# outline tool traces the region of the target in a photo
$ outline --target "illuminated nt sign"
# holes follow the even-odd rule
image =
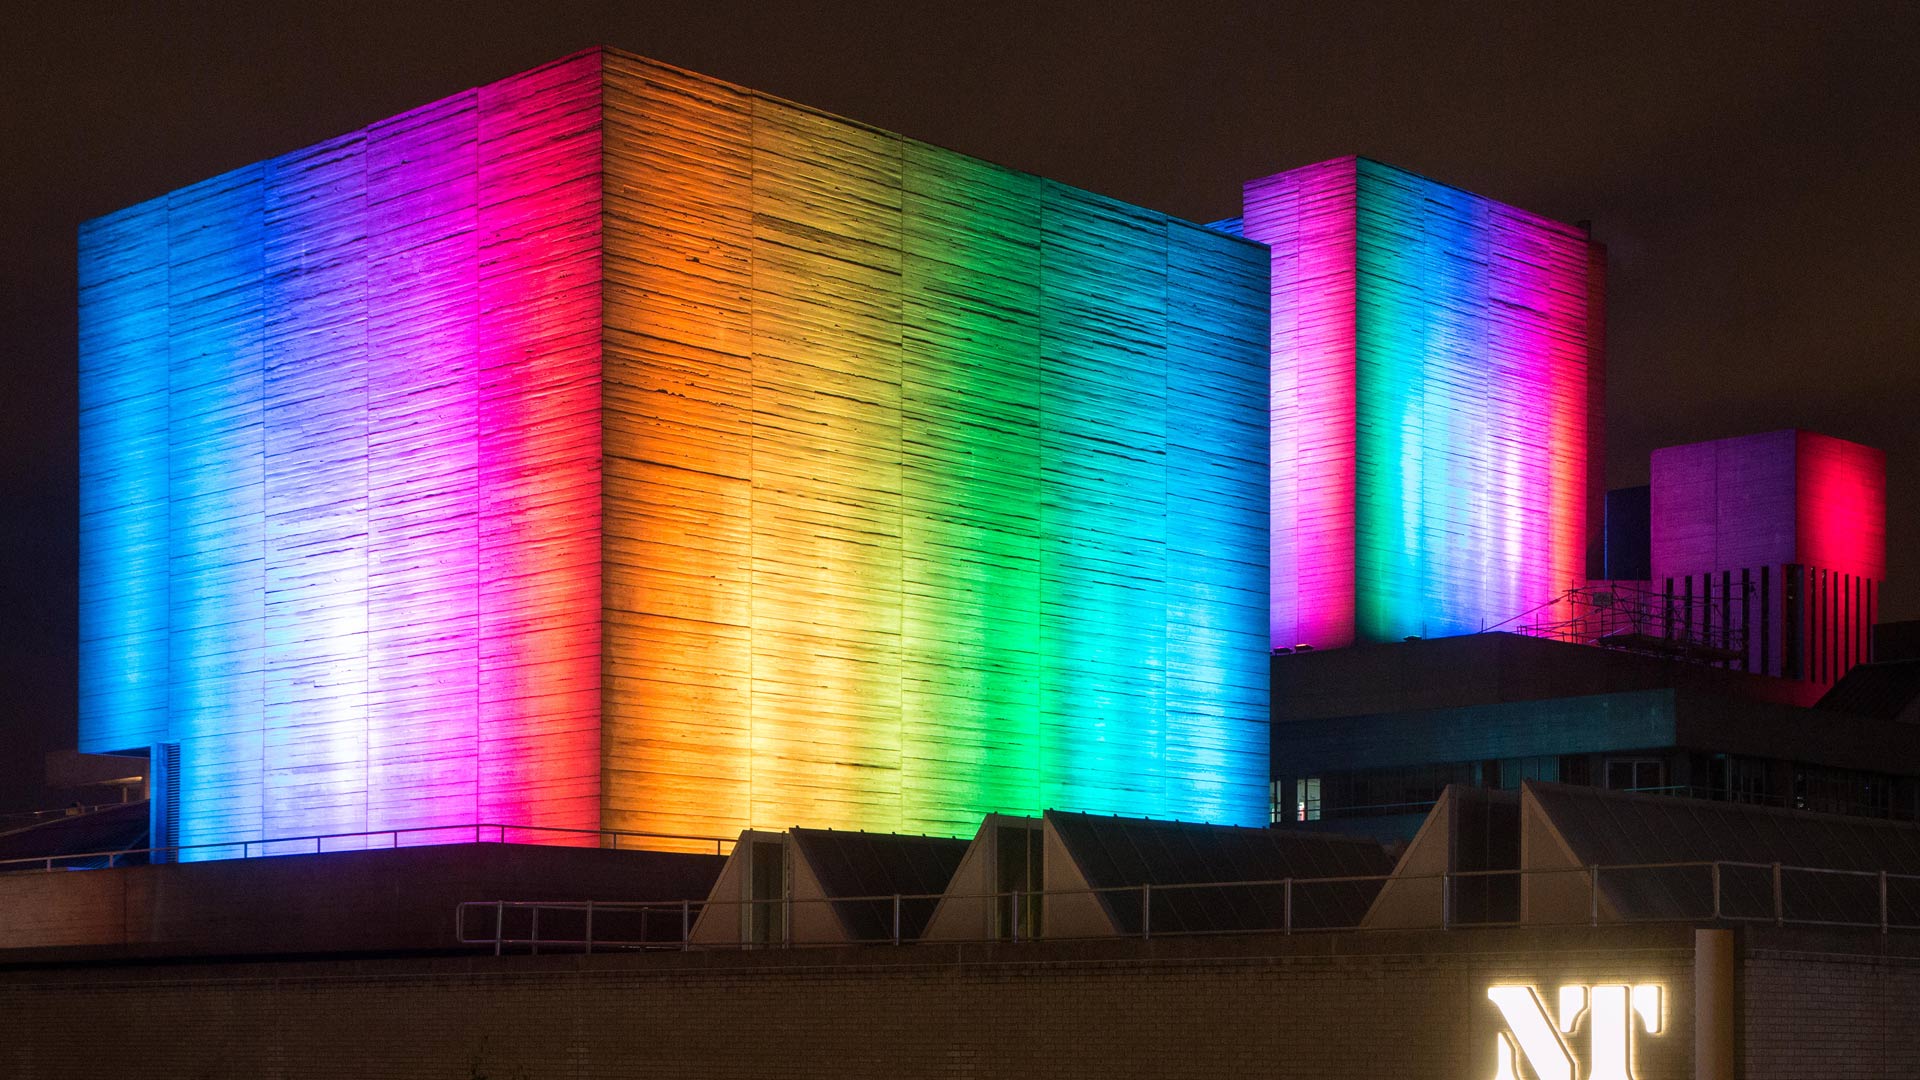
[[[594,50],[90,221],[81,231],[81,742],[84,750],[177,749],[180,843],[496,823],[710,835],[794,825],[970,836],[983,814],[1057,808],[1262,825],[1267,780],[1265,250],[1244,240],[627,55]]]
[[[1496,1080],[1520,1080],[1524,1075],[1518,1062],[1523,1058],[1537,1080],[1633,1080],[1638,1030],[1657,1036],[1665,1030],[1662,987],[1657,984],[1562,985],[1558,990],[1557,1019],[1550,1016],[1534,987],[1527,985],[1497,985],[1489,987],[1486,995],[1498,1008],[1509,1030],[1496,1034]],[[1584,1022],[1589,1034],[1584,1077],[1579,1070],[1580,1061],[1567,1037],[1576,1032]]]

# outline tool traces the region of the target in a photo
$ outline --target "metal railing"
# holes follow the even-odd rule
[[[1893,820],[1915,820],[1914,808],[1901,805],[1890,799],[1852,799],[1804,793],[1788,795],[1701,785],[1672,785],[1610,789],[1629,793],[1662,795],[1716,802],[1763,806],[1872,819]]]
[[[1605,789],[1621,793],[1662,795],[1711,802],[1772,807],[1869,819],[1907,821],[1920,819],[1915,809],[1889,800],[1879,801],[1855,800],[1803,794],[1787,796],[1704,785],[1659,785]],[[1344,803],[1323,799],[1307,807],[1313,816],[1300,818],[1300,807],[1275,804],[1270,807],[1270,821],[1277,825],[1291,825],[1300,821],[1325,822],[1427,812],[1437,803],[1439,798],[1395,803]]]
[[[1437,874],[1328,877],[986,893],[900,894],[843,897],[639,902],[469,901],[456,906],[456,938],[461,945],[490,947],[495,952],[797,948],[865,944],[1018,942],[1024,939],[1022,908],[1041,904],[1040,937],[1052,940],[1220,936],[1233,934],[1675,923],[1760,924],[1855,928],[1883,933],[1920,930],[1920,875],[1729,861],[1693,861],[1532,870],[1457,871]],[[703,929],[702,916],[719,919]]]
[[[665,850],[726,855],[734,843],[734,839],[634,831],[573,829],[527,825],[479,824],[452,826],[429,826],[256,840],[245,840],[0,859],[0,873],[25,870],[96,869],[161,862],[192,862],[474,843],[523,844],[604,848],[626,850]]]
[[[1301,822],[1320,822],[1340,819],[1425,814],[1437,804],[1438,796],[1434,798],[1387,803],[1330,803],[1324,799],[1290,806],[1283,806],[1277,803],[1270,806],[1270,822],[1275,825],[1292,826]]]
[[[80,804],[58,809],[15,811],[0,815],[0,835],[32,828],[54,821],[83,817],[106,810],[118,809],[131,805],[136,805],[140,800],[129,802],[121,801],[86,805]]]
[[[1747,652],[1747,630],[1744,622],[1732,623],[1716,607],[1716,601],[1708,596],[1679,595],[1655,591],[1647,584],[1613,582],[1603,585],[1580,585],[1528,610],[1486,628],[1482,632],[1506,629],[1524,635],[1612,648],[1713,665],[1743,663]]]

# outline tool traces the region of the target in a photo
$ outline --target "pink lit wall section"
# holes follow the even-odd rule
[[[1345,644],[1354,638],[1356,481],[1356,323],[1358,159],[1344,158],[1298,169],[1246,186],[1243,233],[1270,246],[1270,635],[1273,648],[1290,647],[1298,643]]]
[[[1797,431],[1796,436],[1795,483],[1798,492],[1795,529],[1801,561],[1845,574],[1881,581],[1885,578],[1886,524],[1885,520],[1886,480],[1885,452],[1859,444],[1807,431]]]

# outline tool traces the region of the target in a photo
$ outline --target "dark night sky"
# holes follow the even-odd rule
[[[1200,221],[1236,215],[1240,181],[1342,154],[1361,153],[1564,220],[1589,219],[1610,250],[1609,484],[1644,483],[1648,453],[1660,445],[1796,425],[1883,447],[1891,457],[1888,619],[1920,618],[1920,426],[1909,421],[1920,398],[1920,4],[1843,2],[1609,5],[1578,15],[1556,5],[1161,3],[919,5],[911,2],[765,5],[678,2],[418,5],[390,3],[229,4],[49,4],[0,26],[0,531],[0,811],[35,800],[42,752],[74,741],[76,462],[75,227],[83,220],[597,43],[614,45],[999,162]]]

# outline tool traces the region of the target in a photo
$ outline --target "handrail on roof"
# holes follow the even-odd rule
[[[1207,936],[1366,930],[1365,916],[1352,921],[1301,920],[1298,900],[1316,887],[1373,885],[1368,903],[1392,886],[1437,883],[1435,919],[1429,924],[1380,926],[1376,929],[1460,929],[1489,927],[1668,923],[1763,924],[1891,930],[1920,930],[1920,922],[1893,918],[1893,885],[1916,882],[1903,898],[1902,909],[1913,920],[1920,920],[1920,874],[1794,866],[1723,859],[1531,869],[1454,871],[1431,874],[1341,876],[988,892],[720,900],[710,898],[663,901],[466,901],[456,906],[456,939],[463,945],[491,946],[496,956],[510,949],[660,949],[797,947],[860,944],[911,945],[916,939],[902,933],[904,905],[971,901],[1011,907],[1013,934],[987,932],[975,937],[940,937],[942,945],[1017,940],[1021,904],[1055,904],[1074,897],[1095,899],[1118,932],[1097,937]],[[1585,892],[1584,919],[1558,920],[1461,917],[1458,886],[1495,879],[1526,879],[1554,875],[1580,878]],[[891,904],[893,933],[884,938],[803,941],[793,938],[791,910],[800,905]],[[1696,912],[1636,914],[1612,896],[1619,875],[1652,871],[1706,871],[1696,899],[1711,904]],[[1787,890],[1788,879],[1803,874],[1875,879],[1877,886],[1877,919],[1824,918],[1826,911],[1795,913],[1788,902],[1804,889]],[[697,942],[692,937],[697,918],[710,908],[746,910],[761,906],[779,906],[778,940]],[[1770,902],[1752,911],[1731,910],[1726,902],[1728,870],[1763,873]],[[624,938],[606,933],[607,916],[639,915],[639,936]],[[582,916],[582,933],[555,933],[553,915]],[[1195,911],[1218,917],[1225,909],[1239,925],[1193,925]],[[1198,898],[1203,908],[1181,910],[1178,898],[1204,890],[1216,895]],[[470,935],[471,914],[490,915],[490,930]],[[1234,907],[1231,890],[1244,890],[1248,900]],[[524,934],[508,914],[526,913]],[[1666,902],[1676,899],[1670,884],[1659,884]],[[1118,930],[1122,922],[1137,920],[1138,931]],[[541,913],[548,913],[547,931],[541,931]],[[603,919],[596,935],[595,913]]]
[[[677,850],[683,845],[713,846],[713,854],[724,855],[735,841],[729,838],[623,830],[596,830],[543,826],[484,823],[469,825],[431,826],[300,836],[263,840],[239,840],[0,859],[0,871],[114,868],[137,856],[148,856],[147,862],[176,862],[182,853],[211,853],[208,859],[269,857],[470,843],[516,843],[515,837],[530,834],[546,846],[559,839],[613,839],[612,848],[627,850]],[[644,843],[622,848],[621,839],[664,842],[649,846]],[[383,839],[386,844],[352,844],[347,841]],[[105,860],[105,867],[73,864]],[[153,855],[173,856],[156,860]]]

